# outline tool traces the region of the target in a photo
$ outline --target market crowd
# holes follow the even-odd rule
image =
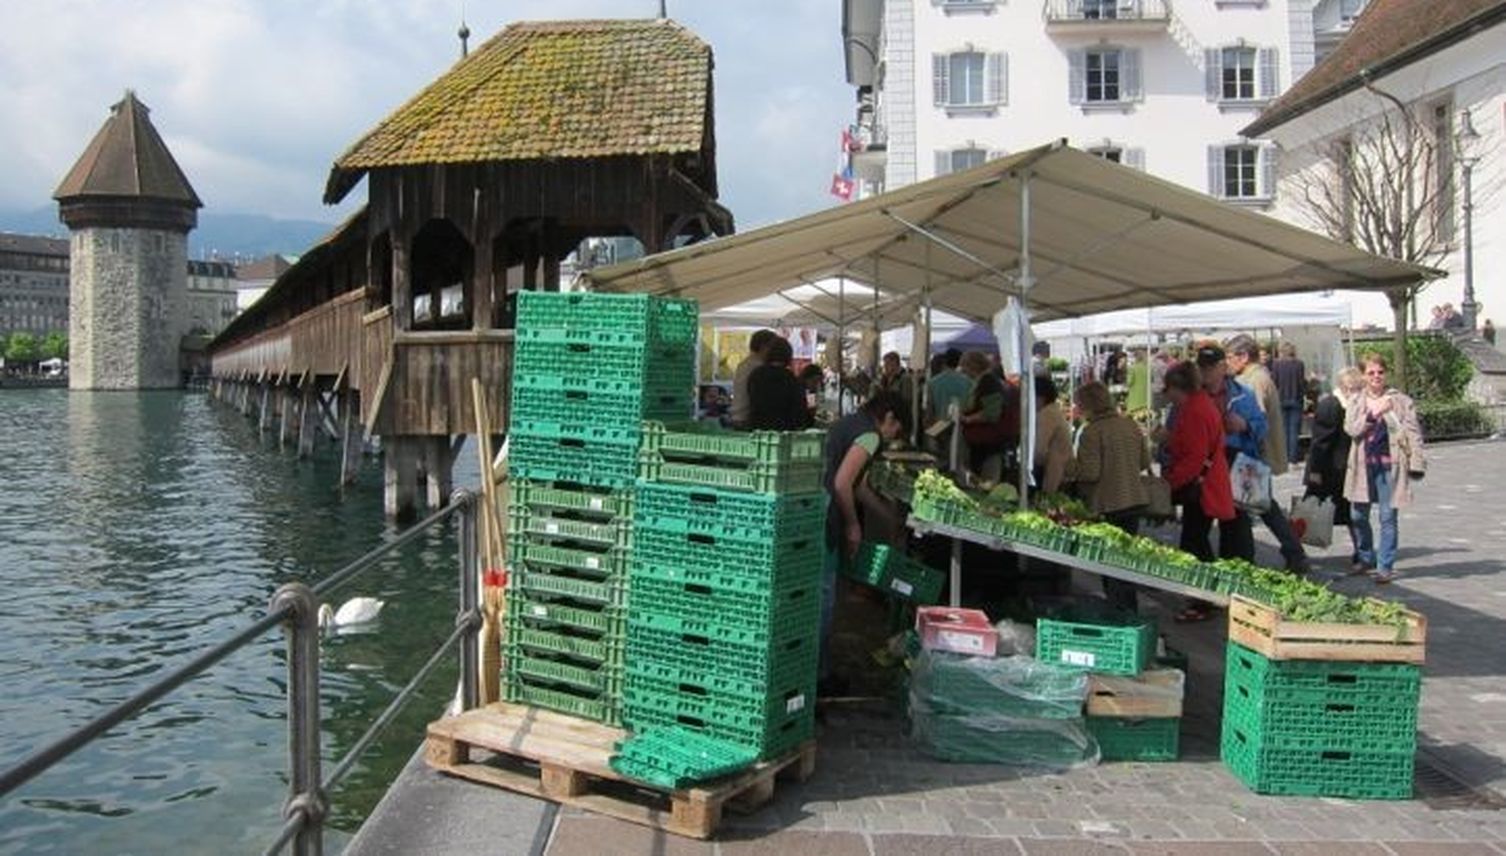
[[[1386,384],[1386,362],[1379,354],[1365,354],[1360,366],[1344,369],[1314,407],[1311,442],[1304,459],[1299,442],[1308,396],[1308,374],[1291,343],[1280,344],[1274,357],[1248,334],[1194,343],[1184,354],[1111,355],[1095,379],[1077,386],[1067,403],[1038,354],[1029,378],[1003,372],[993,357],[981,351],[948,351],[933,358],[926,375],[905,370],[897,353],[884,354],[876,377],[859,376],[841,385],[857,402],[839,419],[825,410],[826,374],[816,364],[794,371],[790,342],[765,329],[750,339],[750,354],[736,370],[731,399],[703,393],[702,414],[739,428],[793,430],[823,423],[828,429],[824,484],[829,494],[827,587],[831,587],[836,565],[857,550],[863,530],[856,493],[867,466],[884,446],[910,436],[910,412],[919,401],[923,444],[943,458],[955,441],[965,466],[981,484],[1010,483],[1018,476],[1022,406],[1033,407],[1036,430],[1029,468],[1037,491],[1074,494],[1096,515],[1134,535],[1144,519],[1180,510],[1179,547],[1202,560],[1254,558],[1254,525],[1264,525],[1278,542],[1287,572],[1311,572],[1302,537],[1307,527],[1332,525],[1348,530],[1352,546],[1348,570],[1386,584],[1396,577],[1397,511],[1411,501],[1411,485],[1426,471],[1421,434],[1411,398]],[[1305,462],[1302,516],[1297,526],[1272,491],[1270,478]],[[1132,584],[1106,578],[1104,594],[1119,607],[1134,610],[1138,594]],[[1178,616],[1182,621],[1207,618],[1209,605],[1190,601]],[[1126,389],[1140,407],[1123,407],[1115,398]]]

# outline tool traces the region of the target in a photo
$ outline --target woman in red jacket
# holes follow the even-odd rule
[[[1203,561],[1212,561],[1214,557],[1210,539],[1210,530],[1214,520],[1230,520],[1236,515],[1225,452],[1224,424],[1217,409],[1200,383],[1197,370],[1189,363],[1182,363],[1169,370],[1165,378],[1165,393],[1176,409],[1167,443],[1168,461],[1163,473],[1177,502],[1183,505],[1183,520],[1179,547]]]

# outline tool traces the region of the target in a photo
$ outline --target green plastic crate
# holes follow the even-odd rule
[[[612,546],[595,550],[561,546],[524,534],[509,535],[508,546],[510,560],[523,563],[532,568],[548,567],[569,569],[593,578],[626,578],[630,553],[628,548]]]
[[[816,636],[819,632],[820,620],[820,603],[816,593],[806,594],[802,602],[780,611],[761,622],[732,621],[719,617],[690,616],[672,611],[658,612],[649,605],[634,602],[629,621],[630,627],[648,628],[700,638],[742,645],[761,646],[770,644],[776,640],[798,635]]]
[[[679,461],[738,466],[754,464],[780,466],[822,464],[826,433],[822,430],[792,431],[733,431],[692,423],[671,424],[650,420],[643,425],[642,448],[644,452],[660,454],[665,461]]]
[[[700,533],[732,539],[761,541],[806,536],[823,536],[826,511],[826,495],[824,491],[780,495],[752,494],[686,485],[640,482],[637,488],[635,507],[635,523],[668,532]]]
[[[642,481],[693,485],[726,490],[770,494],[792,494],[822,491],[823,466],[820,461],[794,463],[786,465],[770,464],[761,462],[740,466],[695,463],[667,460],[656,452],[641,452],[638,458],[639,477]]]
[[[629,567],[629,581],[644,579],[673,584],[681,587],[694,586],[696,593],[746,599],[750,602],[762,603],[768,598],[791,590],[815,587],[821,585],[822,555],[810,556],[802,554],[793,560],[786,559],[757,573],[702,568],[673,561],[666,562],[637,550],[633,554]]]
[[[632,518],[636,490],[601,490],[568,483],[538,482],[520,478],[511,478],[509,484],[509,505],[514,512],[541,513],[554,516],[563,512],[590,519]]]
[[[583,666],[621,668],[625,661],[626,641],[623,636],[596,636],[576,634],[563,628],[543,628],[531,625],[525,621],[505,621],[503,645],[506,650],[521,651],[542,659],[571,660]]]
[[[523,422],[539,420],[573,425],[596,424],[610,426],[637,443],[641,435],[643,417],[680,416],[689,412],[693,403],[690,386],[679,384],[658,388],[630,381],[596,378],[534,377],[514,382],[509,416],[513,430],[519,430]]]
[[[1097,756],[1097,745],[1081,720],[1006,720],[984,714],[969,714],[912,716],[912,727],[917,742],[924,751],[937,759],[959,763],[999,764],[1069,768],[1094,760]]]
[[[638,676],[629,679],[623,694],[624,708],[653,710],[678,718],[683,716],[713,725],[739,729],[758,730],[804,712],[815,705],[815,675],[810,675],[807,679],[785,684],[771,684],[758,696],[718,692],[702,686],[656,681]]]
[[[1086,720],[1088,729],[1099,744],[1101,761],[1172,761],[1178,759],[1181,718],[1133,718],[1088,716]]]
[[[1283,749],[1266,746],[1225,719],[1221,737],[1221,757],[1227,768],[1253,792],[1262,794],[1337,797],[1364,799],[1409,799],[1413,796],[1414,752],[1374,752],[1334,749]]]
[[[817,677],[818,663],[814,657],[787,657],[773,666],[764,677],[757,679],[729,675],[703,665],[695,667],[668,663],[655,659],[630,657],[625,670],[627,682],[640,686],[721,696],[742,698],[761,704],[768,699],[772,687],[796,687],[813,684]]]
[[[1036,659],[1096,673],[1137,676],[1150,662],[1155,650],[1156,632],[1153,624],[1142,622],[1120,626],[1101,623],[1085,623],[1045,618],[1037,621]]]
[[[605,442],[589,442],[580,439],[531,434],[524,431],[514,431],[509,440],[509,471],[511,476],[532,481],[574,483],[595,488],[622,489],[632,488],[636,482],[637,470],[632,444]]]
[[[515,560],[509,579],[509,596],[517,591],[527,598],[551,600],[568,600],[586,604],[605,606],[625,606],[627,594],[626,580],[620,579],[607,579],[587,578],[560,572],[544,567],[535,568]]]
[[[635,663],[651,662],[682,669],[695,670],[712,670],[733,679],[752,681],[764,681],[790,667],[790,663],[813,663],[819,655],[819,638],[807,632],[797,632],[762,643],[741,643],[666,630],[633,621],[630,615],[627,631],[627,657]]]
[[[678,533],[662,531],[648,526],[636,526],[634,533],[634,558],[648,564],[702,569],[730,573],[770,576],[775,568],[789,563],[803,568],[813,564],[819,565],[824,560],[824,541],[821,532],[808,533],[804,536],[781,541],[728,539],[699,533]]]
[[[882,591],[889,596],[920,605],[937,604],[947,579],[945,574],[905,555],[903,551],[886,544],[863,542],[853,562],[843,562],[843,572],[848,576]]]
[[[566,600],[529,597],[520,592],[513,592],[509,596],[506,606],[508,618],[526,626],[546,628],[563,628],[572,631],[600,636],[610,635],[626,638],[626,611],[624,607],[581,604]]]
[[[585,664],[538,654],[526,647],[504,649],[504,668],[510,676],[519,677],[541,685],[550,684],[565,687],[587,694],[621,697],[624,689],[625,675],[621,665]]]
[[[523,291],[518,294],[516,327],[526,329],[549,329],[638,333],[645,339],[690,344],[697,338],[699,318],[698,305],[694,300],[658,297],[641,294],[607,294],[591,292],[551,292]]]
[[[621,698],[611,696],[579,693],[565,686],[541,683],[523,676],[509,675],[504,671],[502,683],[503,699],[511,703],[540,707],[600,722],[615,727],[623,725]]]
[[[616,771],[629,778],[661,788],[676,789],[739,772],[753,765],[757,759],[756,752],[728,741],[718,739],[677,727],[649,727],[618,743],[609,764]]]
[[[678,343],[648,342],[634,341],[633,334],[530,329],[518,328],[515,332],[514,363],[514,381],[542,378],[632,380],[645,384],[681,386],[688,391],[693,389],[695,381],[694,369],[695,349]]]
[[[1350,692],[1392,695],[1399,705],[1415,706],[1420,693],[1422,675],[1420,666],[1415,664],[1304,660],[1272,660],[1231,640],[1226,647],[1226,677],[1268,691],[1283,691],[1279,699],[1300,698],[1325,699],[1336,693]]]
[[[628,585],[630,601],[636,611],[666,615],[690,621],[713,622],[731,627],[770,628],[790,615],[803,613],[815,608],[819,616],[821,592],[814,580],[803,586],[786,585],[780,588],[753,593],[726,588],[674,582],[639,573],[630,573]]]
[[[631,545],[632,518],[600,520],[560,516],[546,511],[542,512],[514,506],[509,517],[509,532],[515,535],[523,535],[536,542],[585,545],[594,549],[617,548],[626,549]]]
[[[1013,527],[1009,527],[1001,517],[986,514],[958,503],[916,495],[911,510],[913,516],[918,519],[1005,539],[1010,539],[1013,533]]]
[[[711,713],[704,704],[687,703],[682,711],[667,710],[656,706],[622,702],[622,721],[634,731],[654,727],[677,727],[696,733],[728,741],[757,753],[760,761],[780,756],[814,736],[814,706],[812,698],[801,710],[755,724],[739,724],[727,721],[717,722],[695,714]]]

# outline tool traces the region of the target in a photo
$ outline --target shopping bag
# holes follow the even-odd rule
[[[1241,451],[1236,457],[1231,467],[1231,479],[1235,505],[1239,508],[1256,515],[1262,515],[1268,511],[1272,502],[1272,476],[1270,467],[1260,460]]]
[[[1291,501],[1289,518],[1302,543],[1308,545],[1323,548],[1329,547],[1332,543],[1335,506],[1330,500],[1313,496],[1300,498],[1294,496]]]
[[[1170,485],[1164,478],[1150,475],[1141,475],[1141,483],[1146,492],[1148,500],[1142,516],[1152,519],[1168,519],[1174,516],[1175,512]]]

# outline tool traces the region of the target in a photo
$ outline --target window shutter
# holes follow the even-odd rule
[[[1142,90],[1140,53],[1139,49],[1123,49],[1120,56],[1121,101],[1139,101],[1142,97]]]
[[[949,56],[945,54],[933,54],[933,84],[934,105],[940,107],[945,106],[948,102],[949,78]]]
[[[950,150],[935,150],[935,176],[941,176],[946,175],[951,172],[952,159]]]
[[[1207,100],[1214,102],[1222,99],[1222,50],[1216,49],[1205,49],[1205,64],[1206,72],[1205,81]]]
[[[1001,52],[986,54],[985,65],[985,78],[986,86],[984,96],[985,103],[992,105],[1001,105],[1007,103],[1007,55]]]
[[[1223,146],[1208,146],[1208,181],[1209,193],[1216,198],[1224,198],[1223,190],[1224,150]]]
[[[1261,98],[1275,98],[1279,92],[1279,73],[1278,52],[1277,48],[1263,48],[1258,51],[1259,69],[1259,94]]]
[[[1264,145],[1259,148],[1260,174],[1260,185],[1258,189],[1261,195],[1268,198],[1274,199],[1276,195],[1276,169],[1278,157],[1277,148],[1273,145]]]
[[[1076,105],[1083,103],[1085,95],[1086,86],[1085,53],[1081,50],[1073,50],[1069,52],[1070,69],[1069,74],[1069,103]]]
[[[1122,163],[1127,166],[1140,171],[1144,171],[1145,167],[1145,153],[1143,148],[1126,148],[1122,150]]]

